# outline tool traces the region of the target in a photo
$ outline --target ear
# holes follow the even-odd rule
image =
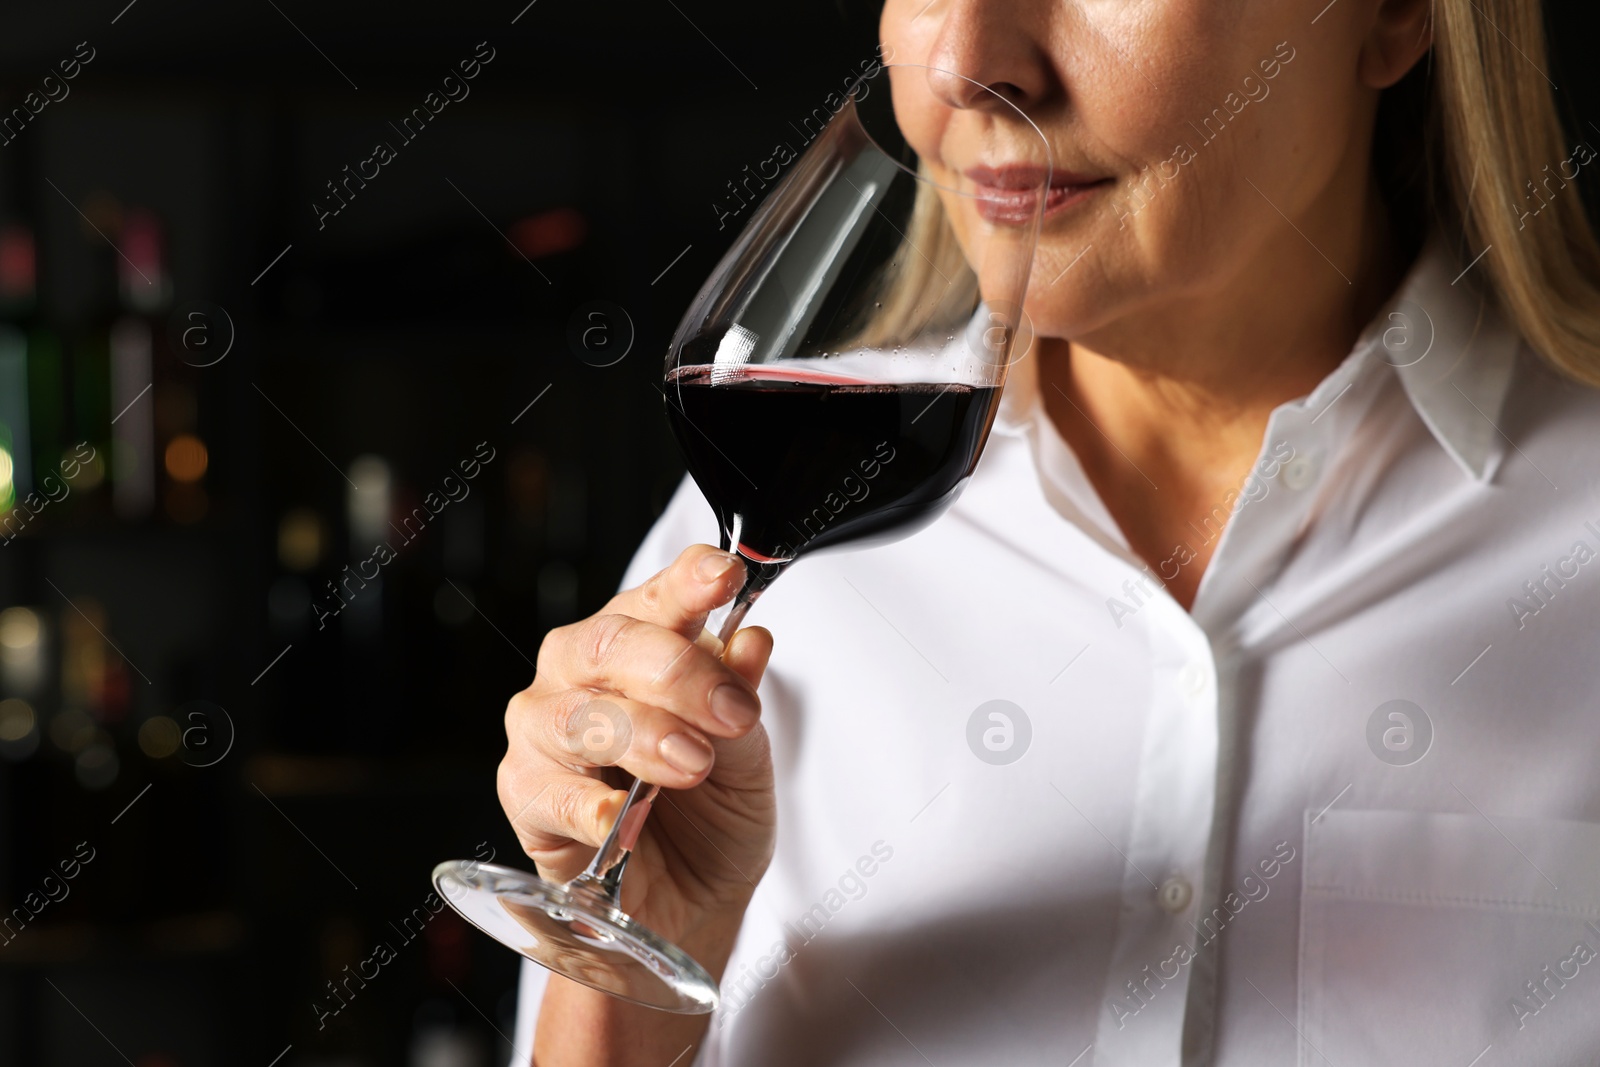
[[[1374,20],[1363,43],[1358,62],[1358,77],[1365,86],[1379,90],[1387,88],[1400,80],[1431,47],[1433,39],[1432,0],[1378,0]]]

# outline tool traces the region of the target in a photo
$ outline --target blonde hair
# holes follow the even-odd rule
[[[1565,139],[1550,83],[1541,3],[1536,0],[1432,0],[1434,39],[1431,59],[1423,59],[1407,80],[1422,83],[1422,128],[1387,130],[1390,142],[1406,137],[1425,145],[1425,174],[1417,174],[1435,218],[1465,236],[1462,265],[1482,255],[1469,277],[1494,302],[1536,352],[1559,373],[1587,385],[1600,386],[1600,248],[1573,179],[1560,171],[1576,150]],[[1391,122],[1407,113],[1401,105],[1390,109]]]
[[[862,347],[879,349],[914,344],[920,337],[940,327],[957,328],[975,311],[979,300],[979,280],[962,250],[925,164],[919,164],[919,175],[925,179],[916,186],[910,219],[897,254],[882,268],[869,294],[877,306],[854,337],[838,346],[843,349]]]

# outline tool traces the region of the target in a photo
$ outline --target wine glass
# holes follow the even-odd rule
[[[718,516],[723,548],[743,557],[748,578],[713,627],[725,644],[763,590],[796,559],[830,547],[895,541],[934,521],[955,500],[975,466],[997,409],[1008,366],[1022,349],[1023,303],[1043,215],[1063,194],[1052,187],[1050,145],[1026,115],[997,93],[958,74],[915,64],[877,65],[796,128],[810,143],[765,198],[691,303],[668,350],[663,389],[669,421],[691,474]],[[586,871],[564,886],[502,866],[455,860],[436,867],[433,880],[444,898],[480,929],[556,973],[635,1003],[679,1013],[708,1013],[719,1003],[717,985],[695,960],[621,911],[617,893],[633,839],[659,787],[635,780],[619,817]],[[942,120],[927,129],[902,130],[897,112]]]

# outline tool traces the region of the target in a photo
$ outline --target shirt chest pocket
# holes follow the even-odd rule
[[[1305,885],[1302,897],[1298,1012],[1301,1067],[1358,1067],[1362,1065],[1572,1067],[1600,1064],[1600,824],[1446,813],[1330,810],[1315,819],[1307,813]]]

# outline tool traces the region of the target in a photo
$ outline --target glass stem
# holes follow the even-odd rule
[[[771,578],[763,580],[760,572],[762,568],[746,563],[749,568],[745,582],[735,598],[729,605],[716,630],[717,637],[724,647],[738,629],[751,606],[770,582]],[[708,623],[713,623],[718,613],[714,611],[708,618]]]
[[[569,884],[588,888],[602,895],[613,905],[618,905],[621,880],[632,850],[621,844],[621,833],[625,823],[636,802],[642,797],[645,805],[653,801],[660,787],[636,778],[630,787],[620,813],[587,869]]]
[[[632,850],[621,842],[623,829],[637,802],[649,806],[659,792],[659,786],[635,779],[628,792],[621,811],[588,867],[568,885],[582,887],[600,894],[614,906],[618,906],[621,880]],[[758,564],[746,559],[747,577],[719,626],[717,636],[725,648],[754,602],[789,563]],[[635,817],[641,821],[649,813],[646,809]]]

